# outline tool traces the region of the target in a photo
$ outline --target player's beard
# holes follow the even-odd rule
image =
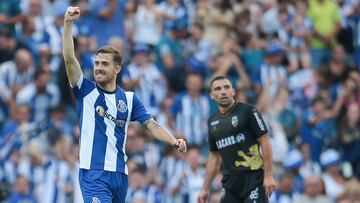
[[[104,71],[98,70],[100,71],[96,71],[94,75],[94,78],[97,83],[103,86],[104,86],[108,83],[112,82],[113,81],[115,76],[109,75],[112,73],[108,73]]]
[[[220,97],[216,100],[218,100],[217,103],[217,105],[223,108],[229,108],[233,105],[235,101],[234,102],[234,98],[230,97]]]

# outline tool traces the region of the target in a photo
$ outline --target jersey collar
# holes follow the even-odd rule
[[[219,110],[219,116],[224,117],[226,117],[236,106],[238,102],[234,102],[234,103],[225,113],[221,113]]]

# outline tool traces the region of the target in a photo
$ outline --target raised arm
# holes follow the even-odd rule
[[[75,56],[74,45],[74,44],[72,36],[72,26],[73,20],[77,19],[80,15],[80,11],[78,7],[68,7],[65,14],[64,23],[64,31],[62,39],[63,55],[65,63],[67,76],[70,84],[73,88],[77,84],[82,74],[82,69],[81,71],[80,65]]]
[[[186,142],[182,139],[177,139],[166,129],[160,125],[152,118],[143,123],[143,124],[148,132],[157,139],[161,141],[166,142],[171,145],[175,147],[177,147],[178,151],[184,153],[187,151]]]

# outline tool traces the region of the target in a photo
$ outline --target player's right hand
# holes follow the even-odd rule
[[[209,192],[207,191],[201,190],[198,196],[197,202],[200,203],[207,203],[208,195],[209,197]]]
[[[68,7],[64,15],[65,19],[64,19],[65,21],[70,20],[78,19],[80,16],[80,11],[79,7],[70,7],[72,6]]]

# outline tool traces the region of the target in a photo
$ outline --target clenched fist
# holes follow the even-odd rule
[[[68,7],[66,11],[64,17],[66,18],[63,20],[67,21],[71,21],[75,19],[78,19],[80,16],[80,11],[79,7],[70,7],[72,6]]]

